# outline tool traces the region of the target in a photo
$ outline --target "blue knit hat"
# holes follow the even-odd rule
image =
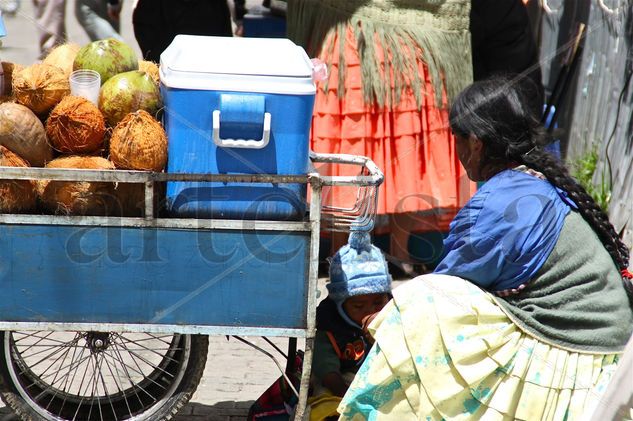
[[[330,266],[330,282],[326,284],[330,298],[340,305],[349,297],[358,295],[391,292],[391,280],[386,261],[380,249],[371,244],[370,236],[367,231],[355,230],[350,233],[348,244],[342,247],[333,257]]]

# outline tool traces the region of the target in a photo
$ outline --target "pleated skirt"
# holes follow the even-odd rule
[[[331,66],[327,82],[318,82],[311,131],[311,149],[317,152],[360,155],[370,157],[385,174],[385,180],[380,189],[377,210],[380,215],[438,210],[444,215],[443,220],[449,222],[458,209],[462,207],[475,191],[475,186],[467,177],[457,157],[454,142],[448,122],[448,106],[438,107],[435,102],[435,95],[426,65],[418,59],[417,71],[426,84],[419,107],[410,88],[402,92],[400,100],[392,106],[366,102],[363,97],[360,62],[353,31],[349,28],[344,50],[345,70],[345,95],[339,99],[339,40],[335,34],[326,41],[319,58]],[[343,187],[324,191],[324,201],[328,204],[341,207],[350,207],[356,199],[355,189]],[[335,165],[320,169],[331,175],[357,175],[352,167],[340,165]],[[379,55],[383,52],[377,44]],[[395,92],[393,85],[390,91]]]
[[[342,420],[562,420],[568,421],[588,419],[596,408],[617,366],[618,356],[575,352],[549,345],[522,331],[508,318],[490,294],[459,278],[439,275],[424,275],[406,283],[394,290],[394,298],[375,320],[371,326],[376,342],[338,408]]]

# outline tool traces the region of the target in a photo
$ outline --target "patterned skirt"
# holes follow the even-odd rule
[[[406,283],[393,291],[394,298],[383,310],[370,326],[376,342],[338,408],[342,420],[540,420],[572,420],[587,419],[601,402],[602,395],[617,366],[618,356],[575,352],[549,345],[522,331],[509,319],[489,294],[471,283],[456,277],[440,275],[424,275]]]

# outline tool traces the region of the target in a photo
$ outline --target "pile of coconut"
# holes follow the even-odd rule
[[[158,67],[154,63],[138,60],[131,46],[115,39],[94,41],[82,47],[74,44],[65,44],[57,47],[40,63],[27,66],[3,62],[4,90],[0,94],[0,166],[62,168],[110,170],[121,169],[163,172],[167,161],[167,136],[156,116],[162,106],[158,82]],[[53,181],[0,180],[0,213],[26,213],[41,212],[70,215],[131,216],[141,215],[143,205],[143,185],[118,183]],[[90,69],[100,73],[101,83],[98,104],[70,93],[69,77],[73,70]]]

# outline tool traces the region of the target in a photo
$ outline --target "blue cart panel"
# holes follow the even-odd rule
[[[302,232],[254,231],[147,228],[43,225],[0,225],[0,289],[4,298],[0,301],[0,320],[22,322],[110,323],[140,324],[296,328],[306,329],[306,285],[310,235]]]

